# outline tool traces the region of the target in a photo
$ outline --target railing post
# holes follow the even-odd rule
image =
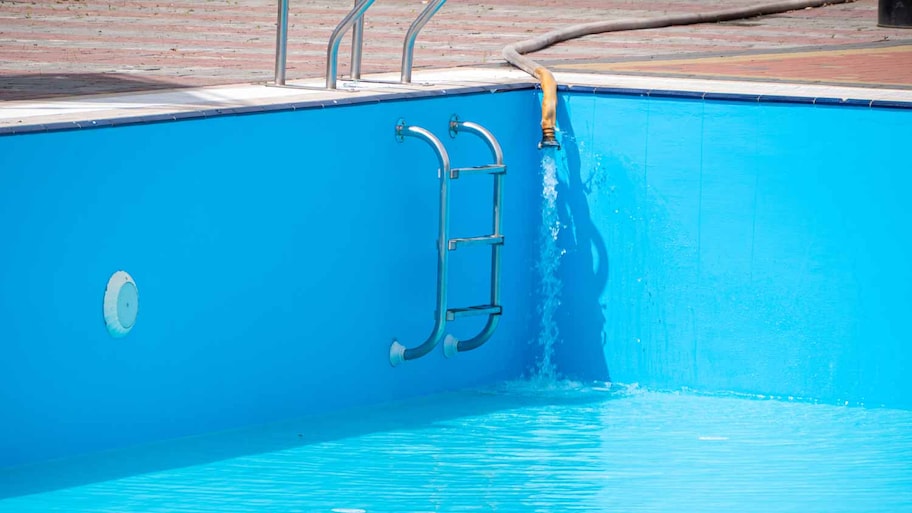
[[[403,53],[401,67],[401,74],[400,83],[411,83],[411,76],[414,44],[419,32],[425,26],[441,7],[445,4],[446,0],[430,0],[427,6],[419,15],[409,28],[403,44]]]
[[[361,77],[361,67],[363,42],[364,16],[362,15],[354,25],[353,29],[352,44],[351,67],[351,78],[358,81]],[[355,6],[357,6],[359,0],[355,0]]]
[[[337,79],[337,72],[338,50],[342,36],[351,28],[354,23],[360,19],[369,7],[373,4],[375,0],[358,0],[355,4],[355,6],[336,27],[331,35],[327,50],[326,79],[326,89],[336,89]]]
[[[288,8],[289,0],[278,0],[278,8],[276,38],[275,85],[285,85],[286,77],[286,61],[287,39],[288,13]]]

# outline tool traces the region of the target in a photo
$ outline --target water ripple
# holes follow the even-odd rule
[[[563,511],[850,512],[912,512],[912,412],[680,393],[657,393],[630,387],[585,386],[577,383],[554,384],[544,390],[526,382],[448,396],[438,407],[443,408],[496,399],[498,409],[311,443],[286,449],[1,500],[0,512],[258,512],[397,512],[448,511],[549,512]],[[359,420],[368,423],[378,421],[376,415]]]

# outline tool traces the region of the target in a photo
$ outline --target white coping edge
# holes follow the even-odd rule
[[[360,82],[340,81],[339,90],[329,91],[322,88],[323,79],[295,81],[284,87],[255,84],[176,89],[163,91],[72,97],[35,101],[14,101],[0,102],[0,127],[21,127],[54,123],[112,119],[224,108],[273,105],[312,101],[330,102],[355,95],[365,98],[377,95],[421,91],[437,91],[472,86],[490,86],[534,82],[533,78],[520,70],[505,68],[458,68],[415,72],[412,85],[397,84],[398,74],[373,75]],[[559,84],[624,89],[664,90],[719,93],[912,102],[912,90],[743,81],[659,77],[569,72],[554,72]]]

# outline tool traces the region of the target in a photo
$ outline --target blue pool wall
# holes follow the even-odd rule
[[[362,104],[0,137],[0,345],[0,467],[309,415],[529,376],[540,359],[541,152],[536,149],[539,96],[532,89]],[[902,378],[912,361],[908,341],[911,277],[904,197],[912,167],[902,149],[912,110],[786,105],[564,92],[559,103],[558,203],[561,288],[553,349],[558,376],[581,380],[608,380],[663,389],[689,388],[910,407],[910,387]],[[450,140],[445,127],[453,113],[486,126],[501,140],[508,166],[504,211],[504,322],[485,347],[447,361],[440,351],[393,369],[386,358],[392,336],[412,346],[425,339],[433,322],[438,165],[432,151],[418,139],[397,143],[392,128],[400,117],[440,136],[458,167],[485,163],[489,153],[480,141],[466,134]],[[131,273],[140,288],[139,316],[134,330],[122,340],[109,337],[102,319],[102,297],[108,277],[120,268]],[[453,182],[453,236],[477,235],[489,230],[490,179]],[[487,292],[487,250],[459,250],[452,255],[451,305],[484,302]],[[453,327],[452,333],[465,338],[480,326],[478,318]]]
[[[561,340],[555,352],[558,365],[568,376],[595,377],[600,372],[590,354],[599,346],[613,381],[658,388],[737,392],[871,405],[912,407],[912,386],[906,376],[912,365],[912,265],[912,238],[907,225],[912,166],[907,143],[912,120],[912,109],[883,109],[568,93],[561,97],[558,121],[562,134],[560,206],[563,224],[559,242],[566,252],[560,267],[565,292],[560,320]]]
[[[257,424],[518,378],[533,366],[535,227],[539,162],[536,152],[518,150],[535,144],[537,128],[502,113],[534,111],[537,99],[532,91],[508,94],[480,94],[157,123],[0,137],[0,320],[0,467]],[[481,140],[467,133],[451,139],[446,131],[451,113],[489,128],[502,143],[509,171],[504,183],[503,318],[496,335],[483,348],[446,360],[440,346],[427,357],[392,368],[387,355],[393,336],[412,347],[425,340],[433,325],[436,275],[437,159],[428,145],[414,138],[398,143],[393,132],[397,119],[432,130],[444,142],[456,167],[490,163],[490,153]],[[453,181],[451,211],[453,236],[481,235],[491,231],[492,178],[476,177]],[[451,253],[450,305],[464,306],[488,302],[490,249],[468,247]],[[139,314],[133,330],[122,340],[108,336],[102,314],[102,299],[109,276],[125,269],[139,285]],[[463,338],[476,334],[484,320],[476,318],[452,323],[450,332]]]

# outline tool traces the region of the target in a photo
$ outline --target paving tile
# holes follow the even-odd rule
[[[274,67],[276,0],[84,0],[20,1],[0,0],[0,100],[36,99],[70,95],[138,91],[237,83],[263,83],[272,80]],[[805,80],[849,84],[909,86],[906,60],[908,53],[867,53],[857,58],[821,50],[883,46],[884,42],[912,46],[912,30],[879,28],[876,24],[877,0],[862,1],[731,22],[597,35],[559,44],[535,54],[537,60],[566,63],[570,60],[627,62],[627,72],[659,73],[657,68],[636,67],[630,63],[684,58],[736,56],[751,52],[808,52],[809,47],[822,51],[806,58],[764,59],[763,76],[775,80]],[[638,3],[627,0],[490,0],[482,3],[450,0],[419,36],[415,51],[415,69],[504,63],[500,52],[505,45],[566,25],[601,20],[697,12],[757,4],[755,0],[666,0]],[[291,0],[287,76],[292,79],[323,76],[326,60],[326,43],[333,28],[353,4],[344,0]],[[363,73],[388,72],[399,70],[402,40],[410,23],[426,5],[422,0],[377,0],[366,15]],[[692,64],[687,70],[664,69],[665,74],[755,78],[745,61],[716,61]],[[350,42],[347,36],[340,47],[339,72],[348,74]]]

